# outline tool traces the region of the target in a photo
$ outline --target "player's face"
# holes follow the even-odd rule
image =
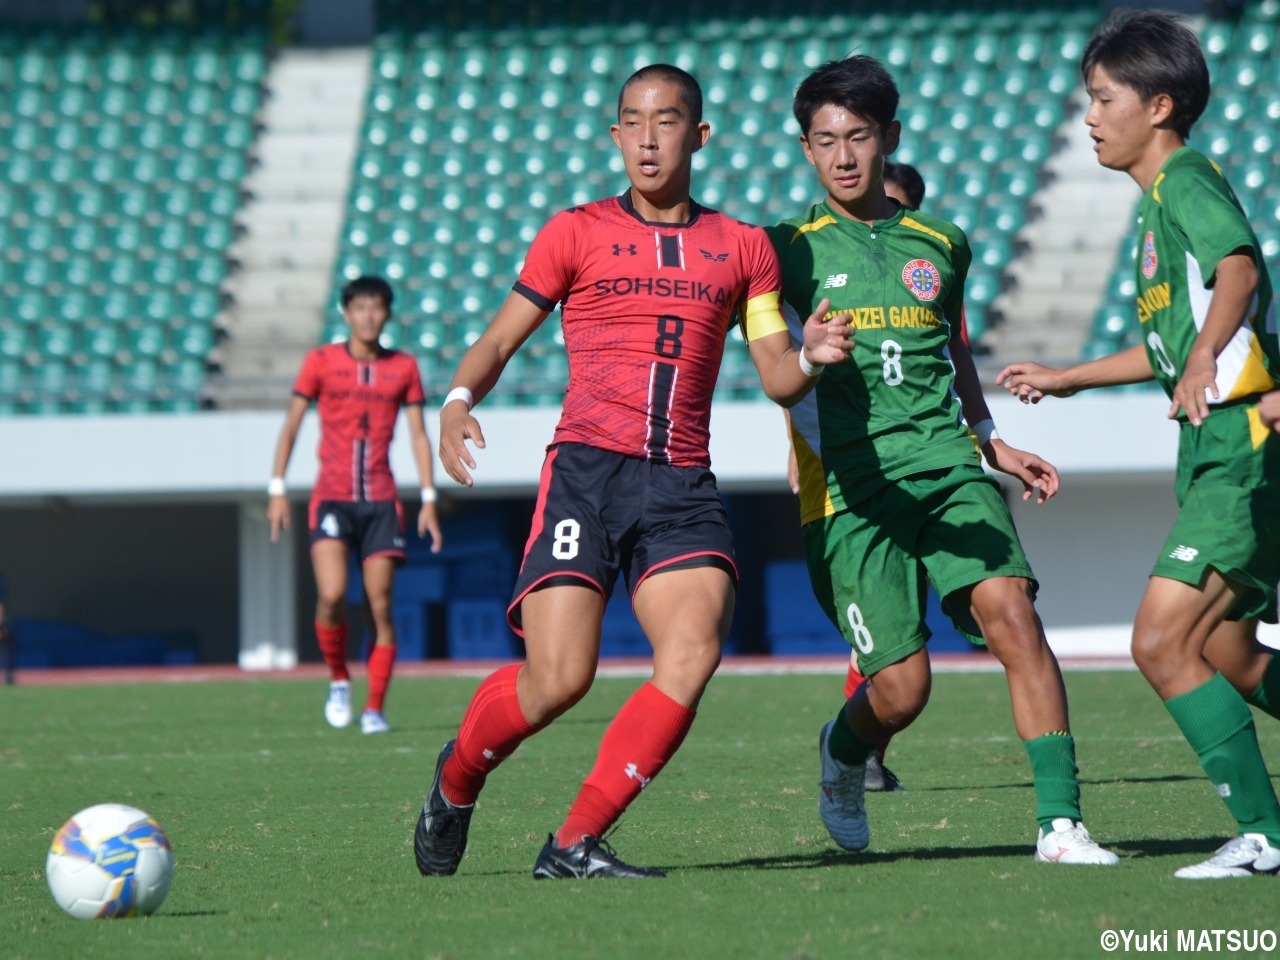
[[[900,128],[896,120],[884,131],[875,122],[834,104],[826,104],[814,114],[808,133],[801,138],[807,160],[813,165],[829,199],[839,206],[852,212],[866,211],[884,204],[883,160],[897,148]]]
[[[389,311],[381,297],[373,295],[360,295],[352,298],[343,310],[344,317],[350,328],[352,339],[370,347],[376,346],[389,317]]]
[[[1153,135],[1153,104],[1144,102],[1133,88],[1112,78],[1102,66],[1096,66],[1090,73],[1086,83],[1090,104],[1084,119],[1094,143],[1094,150],[1100,164],[1110,169],[1129,171],[1142,162]]]
[[[622,93],[618,123],[611,125],[611,135],[622,153],[627,174],[632,184],[642,195],[660,200],[688,199],[692,155],[707,142],[710,130],[709,123],[693,121],[678,85],[666,80],[643,80],[632,83]]]

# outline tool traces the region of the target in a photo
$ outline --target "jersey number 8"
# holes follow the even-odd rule
[[[892,386],[900,385],[905,380],[902,362],[902,347],[894,340],[884,340],[881,347],[881,355],[883,362],[883,377],[886,384]]]
[[[554,538],[552,546],[552,554],[554,558],[561,560],[572,560],[578,555],[579,547],[580,526],[577,520],[571,519],[566,519],[559,522],[554,529]]]

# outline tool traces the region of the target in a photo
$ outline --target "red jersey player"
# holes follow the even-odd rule
[[[422,503],[416,524],[420,536],[432,535],[432,551],[439,551],[442,541],[436,511],[431,448],[423,417],[424,396],[416,362],[410,355],[381,347],[379,339],[390,314],[392,288],[379,277],[360,277],[345,285],[341,297],[343,315],[350,328],[349,340],[313,349],[303,362],[277,446],[269,492],[268,516],[273,542],[291,518],[283,478],[303,416],[312,402],[316,402],[321,423],[320,474],[311,494],[309,513],[312,562],[318,591],[315,625],[319,646],[332,677],[324,716],[333,727],[346,727],[351,721],[350,679],[347,667],[347,630],[344,605],[351,552],[361,559],[368,617],[376,639],[368,661],[369,691],[360,726],[366,735],[389,730],[382,710],[395,659],[396,641],[390,610],[394,570],[405,558],[403,517],[389,463],[389,450],[398,414],[403,407],[422,488]]]
[[[526,661],[500,669],[480,683],[455,739],[444,745],[415,833],[415,857],[423,875],[452,875],[462,860],[475,801],[489,773],[524,740],[573,706],[589,690],[596,671],[604,606],[619,573],[627,582],[634,611],[654,650],[652,678],[628,700],[605,732],[596,763],[556,834],[549,836],[533,868],[535,878],[662,876],[659,870],[628,865],[602,840],[607,830],[672,757],[689,729],[729,628],[737,575],[729,530],[707,454],[710,404],[727,335],[738,313],[767,394],[784,404],[793,403],[811,389],[823,364],[843,360],[851,346],[846,318],[824,321],[825,301],[807,322],[802,353],[794,350],[780,311],[778,262],[763,231],[697,205],[690,197],[692,155],[709,139],[695,78],[670,65],[653,65],[637,71],[622,87],[612,138],[621,151],[631,186],[625,194],[558,213],[536,237],[515,286],[489,326],[462,358],[441,413],[441,460],[452,479],[469,486],[476,464],[466,444],[485,445],[471,406],[490,391],[513,353],[560,303],[569,374],[562,414],[543,466],[534,519],[509,612],[510,624],[525,637]]]

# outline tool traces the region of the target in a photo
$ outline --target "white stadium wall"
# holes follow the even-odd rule
[[[107,625],[122,617],[111,605],[153,605],[173,619],[187,609],[195,626],[222,634],[198,637],[202,653],[232,643],[245,667],[289,667],[297,660],[295,636],[308,616],[312,590],[300,523],[282,546],[269,544],[264,516],[266,476],[283,414],[275,411],[154,416],[24,418],[0,420],[0,571],[6,572],[16,612],[26,603],[39,616],[69,616],[99,611]],[[1035,507],[1010,496],[1022,539],[1042,585],[1038,605],[1052,644],[1063,655],[1124,655],[1133,611],[1175,510],[1171,483],[1178,429],[1165,418],[1167,403],[1159,394],[1081,396],[1027,408],[1000,394],[989,399],[1003,438],[1058,465],[1064,489],[1052,503]],[[543,448],[555,425],[555,410],[487,408],[478,409],[489,447],[477,453],[476,487],[470,491],[451,483],[437,464],[437,482],[445,498],[528,497],[535,491]],[[713,413],[713,465],[725,493],[756,493],[783,490],[786,441],[780,412],[770,405],[723,403]],[[292,497],[303,502],[315,472],[316,417],[306,418],[287,478]],[[416,494],[416,477],[404,430],[399,430],[392,463],[407,500]]]

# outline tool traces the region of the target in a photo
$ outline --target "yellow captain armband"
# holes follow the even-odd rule
[[[780,292],[774,291],[749,299],[743,309],[743,334],[748,343],[776,333],[788,331],[787,325],[780,308]]]

